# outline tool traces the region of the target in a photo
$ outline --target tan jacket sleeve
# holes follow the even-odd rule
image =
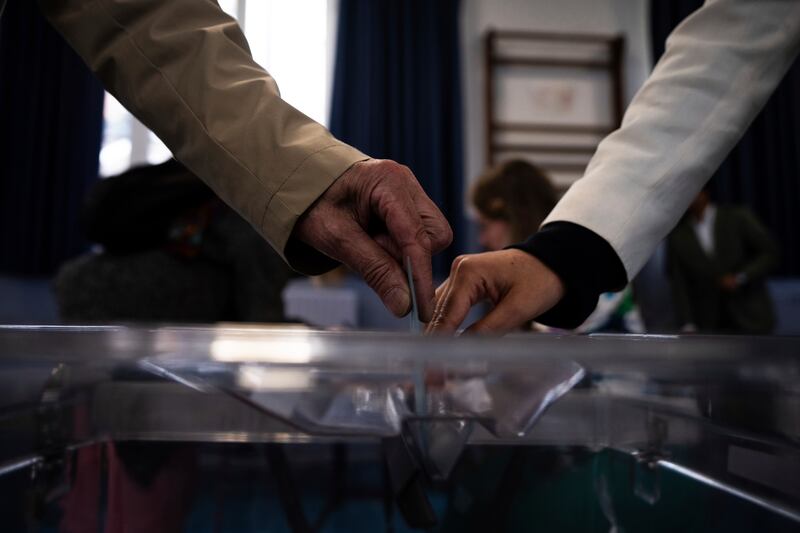
[[[800,0],[711,0],[676,28],[667,41],[666,52],[627,110],[620,128],[603,140],[588,167],[585,176],[574,184],[545,222],[568,221],[590,229],[610,243],[623,263],[629,279],[633,278],[661,240],[677,222],[689,204],[745,131],[795,58],[800,46]]]
[[[334,138],[324,127],[307,117],[281,99],[274,79],[253,60],[244,36],[236,21],[225,14],[213,0],[40,0],[47,17],[119,101],[162,139],[178,159],[208,184],[262,234],[282,255],[298,217],[351,165],[368,157]]]

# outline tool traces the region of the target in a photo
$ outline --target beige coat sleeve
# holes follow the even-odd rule
[[[675,225],[689,204],[743,134],[795,58],[800,44],[800,0],[710,0],[677,28],[668,39],[665,53],[627,110],[620,128],[602,141],[588,167],[585,176],[574,184],[545,222],[568,221],[588,228],[607,240],[618,254],[631,280],[659,243]]]
[[[214,0],[40,0],[45,15],[121,103],[162,139],[180,161],[199,176],[261,233],[277,251],[283,253],[297,218],[350,166],[368,157],[334,138],[324,127],[307,117],[281,99],[274,79],[253,60],[244,36],[236,21],[225,14]]]

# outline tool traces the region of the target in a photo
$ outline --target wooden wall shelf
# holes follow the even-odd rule
[[[566,158],[585,155],[587,163],[602,138],[620,125],[623,112],[623,63],[624,37],[620,35],[607,35],[506,30],[489,30],[484,39],[485,79],[485,118],[486,136],[485,147],[487,164],[491,166],[499,162],[504,154],[511,153],[547,156],[547,160],[537,161],[533,156],[531,160],[546,171],[575,173],[577,179],[585,168],[585,164],[572,161],[554,162],[551,158],[562,155]],[[610,124],[539,122],[524,120],[514,121],[498,116],[497,87],[499,82],[498,69],[528,69],[522,72],[535,72],[539,69],[552,71],[607,72]],[[520,47],[526,48],[527,53],[518,53]],[[557,49],[563,53],[559,55],[552,52]],[[550,134],[554,136],[552,140],[545,137]]]

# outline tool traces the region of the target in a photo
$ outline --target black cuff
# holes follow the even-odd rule
[[[585,227],[569,222],[554,222],[545,225],[524,243],[513,245],[509,247],[525,251],[533,255],[559,276],[565,288],[564,296],[557,305],[536,319],[536,321],[549,326],[567,329],[574,329],[581,325],[596,307],[598,298],[602,293],[621,290],[627,283],[627,274],[621,261],[612,247],[606,240]]]

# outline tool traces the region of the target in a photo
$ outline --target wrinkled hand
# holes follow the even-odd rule
[[[296,224],[293,235],[328,256],[341,262],[359,274],[380,297],[385,305],[398,317],[409,313],[411,301],[405,270],[405,257],[409,257],[412,265],[420,317],[425,322],[430,320],[433,310],[433,291],[431,256],[447,247],[452,239],[452,232],[441,212],[427,196],[411,171],[406,167],[390,160],[368,160],[353,165],[307,210]]]
[[[495,304],[494,309],[483,318],[468,328],[467,332],[492,333],[505,333],[521,326],[554,306],[563,297],[564,287],[558,276],[536,258],[523,251],[514,249],[458,257],[453,263],[449,277],[436,291],[436,304],[433,320],[427,328],[429,333],[453,333],[460,326],[472,306],[487,299]]]

